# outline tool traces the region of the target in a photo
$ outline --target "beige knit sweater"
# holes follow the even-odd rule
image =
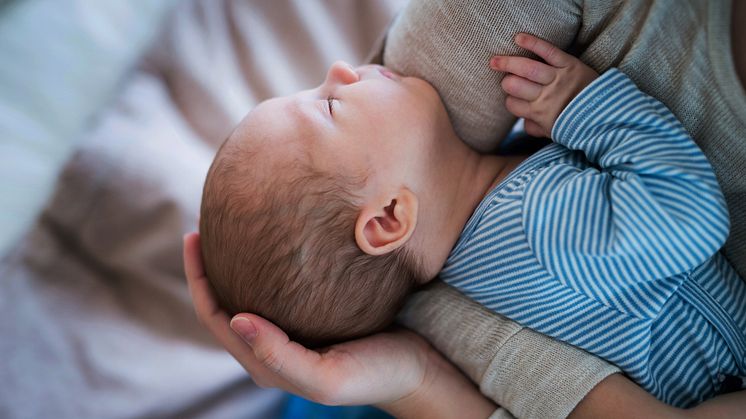
[[[595,1],[567,0],[500,0],[473,2],[462,0],[412,0],[388,32],[382,62],[398,71],[428,79],[440,91],[459,136],[478,150],[493,151],[514,121],[503,107],[504,95],[499,85],[500,79],[486,65],[492,54],[521,54],[512,41],[515,32],[532,32],[574,53],[599,72],[616,66],[630,76],[642,90],[663,101],[681,120],[713,164],[729,205],[733,229],[723,252],[744,278],[746,271],[746,168],[746,97],[736,75],[730,51],[730,0],[599,0]],[[436,284],[412,298],[400,317],[401,322],[424,335],[479,385],[483,393],[520,418],[564,418],[595,385],[617,369],[598,358],[524,328],[479,306],[446,285]],[[510,413],[501,408],[492,417],[510,417]]]

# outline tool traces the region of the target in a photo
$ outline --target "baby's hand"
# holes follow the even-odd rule
[[[541,57],[546,63],[523,57],[513,56],[494,56],[490,62],[490,67],[495,70],[510,73],[503,78],[501,85],[508,95],[505,104],[507,109],[515,116],[525,118],[525,129],[528,134],[539,137],[550,137],[552,128],[558,116],[572,99],[598,76],[596,72],[575,57],[566,53],[548,42],[528,34],[520,33],[514,38],[517,44]]]

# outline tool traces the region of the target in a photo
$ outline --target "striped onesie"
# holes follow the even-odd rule
[[[440,278],[486,307],[532,329],[581,348],[617,365],[636,383],[661,400],[677,407],[689,407],[717,394],[722,375],[746,376],[746,285],[718,251],[728,237],[729,221],[724,199],[708,161],[671,112],[662,103],[643,93],[623,73],[614,69],[603,74],[580,93],[559,116],[552,131],[553,143],[527,159],[486,195],[473,214],[447,260]]]

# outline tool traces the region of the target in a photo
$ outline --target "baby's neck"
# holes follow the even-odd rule
[[[512,155],[510,156],[490,156],[500,158],[499,162],[495,162],[496,166],[500,168],[494,179],[480,199],[480,202],[503,180],[521,163],[529,156],[523,155]]]
[[[438,221],[431,226],[430,237],[425,237],[425,245],[426,265],[431,277],[435,276],[442,268],[450,252],[458,240],[466,224],[476,209],[488,193],[494,189],[504,178],[528,156],[507,156],[485,155],[479,154],[470,150],[463,162],[462,170],[458,171],[459,175],[446,182],[448,186],[441,190],[445,194],[441,197],[443,205]]]

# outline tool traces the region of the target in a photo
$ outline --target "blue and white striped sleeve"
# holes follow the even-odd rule
[[[614,69],[605,73],[582,91],[559,116],[552,131],[553,140],[571,149],[583,151],[587,164],[557,164],[542,171],[527,185],[523,210],[523,224],[530,246],[541,263],[554,275],[576,288],[642,316],[653,315],[676,284],[666,283],[673,276],[687,271],[703,263],[720,249],[728,236],[729,219],[725,202],[709,162],[676,118],[662,103],[640,91],[632,81],[620,71]]]

